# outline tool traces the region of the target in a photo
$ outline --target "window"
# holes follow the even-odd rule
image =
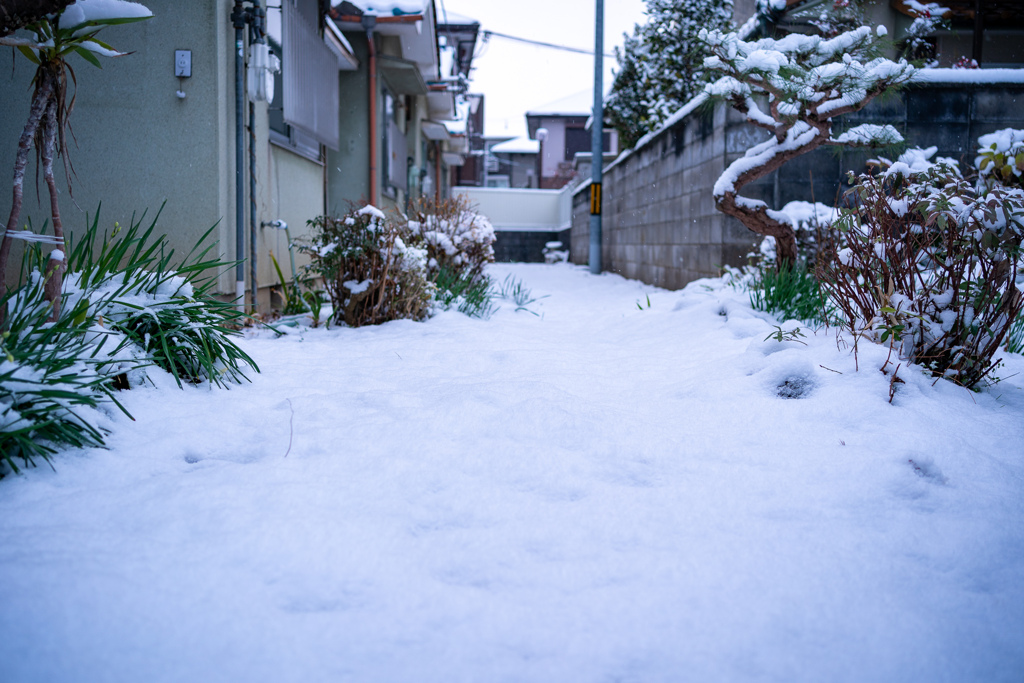
[[[282,22],[282,84],[283,122],[321,144],[336,150],[339,144],[339,106],[338,57],[326,44],[320,34],[318,0],[281,0]]]
[[[396,189],[407,190],[408,184],[407,140],[398,123],[400,109],[395,98],[387,88],[383,86],[382,91],[383,105],[381,109],[382,121],[382,140],[381,153],[382,157],[381,176],[384,180],[383,186],[385,193],[394,198]]]
[[[318,140],[299,129],[292,126],[285,122],[283,100],[283,73],[279,72],[275,74],[274,99],[270,104],[268,111],[270,134],[270,140],[279,145],[290,148],[294,151],[310,159],[319,161],[321,156],[321,148]],[[275,55],[283,54],[280,44],[272,37],[268,40]]]
[[[591,131],[583,128],[566,128],[566,139],[564,161],[572,161],[577,153],[587,153],[591,152]],[[603,153],[611,152],[611,133],[608,131],[604,131],[602,137],[602,149]]]

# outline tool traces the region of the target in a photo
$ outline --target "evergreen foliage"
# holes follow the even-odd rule
[[[701,90],[705,79],[703,61],[710,53],[697,36],[701,28],[726,29],[730,28],[733,9],[733,0],[646,0],[648,21],[643,25],[635,26],[633,35],[626,37],[623,51],[616,50],[618,67],[609,98],[605,105],[606,114],[619,133],[624,148],[632,147],[645,134],[655,129]]]

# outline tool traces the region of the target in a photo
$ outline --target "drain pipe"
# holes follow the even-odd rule
[[[251,98],[248,104],[249,114],[249,185],[250,207],[249,223],[250,241],[250,283],[252,312],[256,313],[258,309],[257,247],[257,233],[256,168],[255,104]],[[250,28],[251,44],[263,44],[265,40],[265,13],[259,0],[252,0],[253,4]]]
[[[244,30],[246,26],[246,17],[242,0],[235,0],[231,17],[232,25],[235,30],[235,152],[236,246],[235,254],[236,262],[236,305],[241,311],[245,312],[245,276],[244,263],[245,259],[244,192],[244,123],[245,78],[244,65]]]
[[[362,14],[361,23],[366,32],[368,48],[369,86],[369,203],[375,206],[377,205],[377,192],[378,188],[377,169],[378,142],[377,137],[377,68],[376,53],[373,32],[376,25],[377,17],[372,15]]]

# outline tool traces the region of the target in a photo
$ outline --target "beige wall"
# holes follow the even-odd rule
[[[78,82],[77,97],[71,121],[78,144],[71,143],[71,155],[78,177],[73,179],[74,199],[65,193],[61,201],[62,219],[70,233],[80,229],[102,200],[101,225],[127,224],[133,212],[152,214],[166,201],[158,228],[169,235],[176,250],[184,255],[202,233],[215,224],[221,258],[234,260],[235,249],[234,31],[229,22],[232,0],[185,2],[174,0],[146,0],[155,17],[142,23],[106,28],[99,36],[114,46],[134,53],[117,59],[102,58],[102,71],[73,56],[71,60]],[[282,150],[273,152],[268,141],[266,103],[256,103],[257,223],[283,218],[297,229],[323,210],[322,166]],[[11,50],[0,51],[0,84],[6,97],[0,98],[0,177],[10,177],[19,135],[29,111],[31,68],[19,54],[12,77]],[[39,226],[49,211],[35,201],[33,160],[29,168],[23,219]],[[277,235],[256,240],[261,252],[258,282],[262,287],[276,282],[265,249],[277,246]],[[192,50],[192,77],[185,80],[174,77],[174,50]],[[234,270],[220,277],[220,292],[234,293]],[[0,209],[5,219],[10,209],[9,190],[0,192]],[[174,93],[180,89],[187,94],[183,100]]]

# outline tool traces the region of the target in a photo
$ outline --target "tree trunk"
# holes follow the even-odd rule
[[[51,320],[56,321],[60,315],[62,300],[62,283],[67,261],[62,223],[60,216],[58,192],[53,173],[54,150],[58,133],[57,111],[58,103],[51,97],[44,114],[41,159],[45,181],[49,191],[53,231],[56,244],[50,253],[46,267],[47,272],[44,287],[44,297],[54,305]]]
[[[7,268],[12,240],[9,235],[17,229],[23,202],[23,188],[25,172],[31,147],[52,92],[52,83],[48,80],[44,80],[33,94],[29,117],[19,141],[14,171],[12,207],[2,242],[0,242],[0,298],[6,293]]]
[[[777,268],[792,267],[798,262],[799,256],[793,225],[774,218],[764,202],[756,202],[737,195],[742,187],[767,175],[776,170],[792,159],[809,152],[825,144],[829,139],[830,122],[802,121],[816,131],[815,135],[801,145],[794,147],[783,147],[760,163],[737,174],[732,184],[732,190],[715,196],[716,207],[722,212],[738,219],[749,229],[758,234],[775,237],[776,242]],[[738,164],[743,165],[747,158],[743,156],[727,168],[726,174]],[[784,133],[779,132],[776,137],[778,145],[782,146]]]

